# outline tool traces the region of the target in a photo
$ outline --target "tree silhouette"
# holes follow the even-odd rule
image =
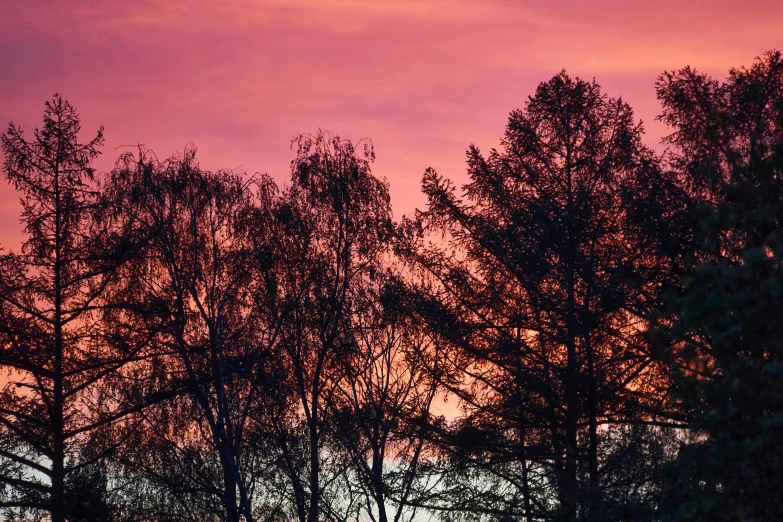
[[[366,283],[381,274],[381,263],[393,234],[393,229],[387,183],[372,176],[370,165],[375,156],[369,143],[359,153],[352,143],[319,131],[318,135],[300,135],[294,141],[298,153],[292,163],[291,185],[285,190],[279,216],[286,244],[282,261],[284,268],[279,289],[288,301],[291,311],[286,322],[283,347],[287,372],[298,403],[296,417],[303,418],[304,439],[300,454],[290,444],[282,448],[297,516],[301,522],[314,522],[324,519],[339,519],[337,502],[340,494],[328,495],[327,485],[335,487],[338,479],[344,476],[342,463],[334,460],[329,470],[325,464],[327,457],[336,457],[336,453],[323,451],[330,437],[329,431],[338,391],[345,380],[345,363],[358,349],[354,329],[367,289]]]
[[[29,141],[13,123],[2,137],[5,177],[21,196],[24,241],[19,251],[0,250],[0,511],[7,520],[97,521],[402,522],[436,518],[444,521],[545,522],[724,520],[783,520],[783,503],[774,493],[783,481],[783,367],[778,316],[783,313],[783,57],[774,50],[719,82],[690,68],[662,73],[656,85],[664,122],[672,129],[659,156],[642,144],[643,129],[628,104],[604,94],[598,84],[560,73],[540,84],[522,109],[511,112],[500,146],[485,155],[472,145],[467,152],[469,182],[460,189],[430,167],[422,178],[428,208],[396,223],[392,215],[388,182],[373,175],[374,150],[368,139],[355,144],[325,132],[295,137],[289,182],[280,191],[270,176],[203,170],[192,147],[161,162],[148,149],[121,155],[110,175],[98,176],[92,166],[103,142],[102,127],[90,142],[80,142],[80,116],[59,94],[46,104],[43,125]],[[437,415],[440,401],[449,402],[448,415]]]
[[[336,437],[340,448],[348,454],[355,481],[365,497],[367,516],[375,522],[398,522],[415,517],[417,499],[429,489],[427,475],[421,472],[427,465],[433,449],[428,443],[427,432],[432,420],[431,408],[439,387],[437,376],[439,350],[435,342],[406,309],[403,284],[395,269],[390,266],[387,272],[369,283],[352,328],[356,350],[345,362],[346,379],[337,392]]]
[[[641,144],[641,128],[628,105],[603,94],[598,85],[560,74],[540,85],[524,110],[512,111],[500,151],[492,150],[486,159],[474,145],[468,152],[469,182],[459,198],[452,183],[429,168],[421,182],[430,205],[420,218],[428,230],[443,233],[444,241],[422,244],[412,253],[424,271],[438,283],[428,311],[431,327],[456,347],[450,364],[463,376],[461,385],[451,387],[467,407],[455,442],[467,474],[477,469],[486,485],[501,479],[509,490],[507,500],[485,491],[474,507],[528,520],[545,519],[572,520],[601,519],[616,499],[603,479],[612,427],[665,425],[654,414],[667,389],[664,367],[656,362],[646,341],[644,318],[656,301],[656,283],[648,268],[658,262],[637,247],[636,237],[641,226],[633,221],[640,196],[629,189],[650,186],[657,173],[655,156]]]
[[[783,517],[783,502],[769,491],[783,483],[780,437],[783,433],[782,333],[777,318],[781,312],[781,229],[783,186],[783,63],[779,52],[770,52],[747,69],[733,69],[724,83],[689,68],[662,74],[656,88],[663,107],[661,119],[672,128],[667,140],[673,147],[672,166],[688,183],[696,212],[695,245],[678,296],[671,301],[680,319],[673,326],[672,362],[679,397],[692,413],[692,427],[698,436],[696,442],[683,448],[672,491],[671,518],[683,520],[774,520]]]
[[[276,296],[265,301],[273,305],[265,308],[256,294],[266,294],[274,276],[274,262],[263,266],[254,261],[271,244],[270,221],[277,189],[270,178],[260,175],[245,183],[238,175],[225,171],[213,173],[201,169],[195,159],[195,148],[159,164],[148,151],[137,158],[126,154],[112,175],[114,198],[125,202],[123,213],[143,222],[153,239],[132,264],[133,271],[126,294],[147,305],[145,312],[134,317],[135,327],[155,335],[157,351],[156,370],[168,389],[181,390],[180,395],[144,412],[144,426],[126,454],[126,464],[173,494],[192,499],[201,495],[219,497],[220,518],[230,522],[254,520],[252,495],[258,478],[253,452],[255,444],[248,439],[253,417],[271,389],[267,367],[281,334],[281,316],[275,308]]]
[[[138,409],[138,405],[129,404],[105,392],[122,381],[122,370],[132,362],[144,358],[146,345],[126,339],[118,342],[110,321],[103,320],[115,305],[113,289],[119,282],[118,269],[136,250],[136,244],[125,236],[126,229],[107,218],[91,164],[104,140],[102,127],[89,143],[79,142],[80,121],[75,109],[58,95],[46,104],[43,127],[35,132],[32,142],[25,139],[22,130],[11,123],[2,138],[6,178],[22,195],[22,220],[26,237],[19,253],[7,252],[0,257],[0,363],[10,376],[0,396],[0,429],[3,494],[2,506],[48,511],[53,522],[65,521],[67,476],[95,462],[120,441],[114,429],[119,420]]]

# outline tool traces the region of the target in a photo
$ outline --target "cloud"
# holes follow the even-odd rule
[[[263,0],[138,0],[134,2],[75,0],[70,2],[38,1],[23,2],[12,0],[10,13],[16,24],[67,30],[59,23],[64,19],[81,20],[100,30],[121,31],[146,30],[203,31],[207,32],[244,31],[282,24],[299,27],[308,27],[335,33],[366,30],[379,22],[420,21],[432,23],[474,23],[502,18],[506,14],[506,8],[491,1],[469,0]]]
[[[415,189],[425,167],[432,165],[445,175],[458,178],[464,174],[464,150],[473,141],[485,149],[498,143],[509,110],[522,107],[537,84],[563,68],[585,78],[595,77],[608,94],[628,99],[645,122],[652,144],[666,131],[654,119],[658,110],[653,84],[660,71],[690,64],[722,77],[731,66],[745,64],[779,42],[783,16],[777,1],[761,0],[745,5],[727,0],[632,2],[617,0],[238,0],[101,1],[5,0],[0,26],[0,62],[4,76],[0,86],[0,125],[12,119],[29,129],[39,124],[43,101],[59,90],[81,110],[85,130],[106,124],[108,144],[101,168],[110,168],[117,145],[143,142],[164,156],[192,141],[199,147],[202,163],[209,168],[242,166],[249,171],[266,171],[283,181],[292,154],[288,147],[293,134],[327,128],[351,140],[371,135],[378,151],[377,171],[390,179],[396,212],[407,213],[423,201]],[[0,202],[16,199],[4,185],[0,185]]]

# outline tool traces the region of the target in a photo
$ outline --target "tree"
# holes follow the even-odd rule
[[[428,318],[431,329],[453,347],[445,361],[461,379],[448,387],[461,398],[465,411],[450,442],[457,468],[473,485],[459,484],[451,504],[465,510],[527,520],[597,520],[609,515],[621,501],[643,505],[646,499],[628,492],[647,492],[651,487],[643,475],[640,483],[612,485],[613,428],[666,429],[670,423],[658,418],[657,412],[669,389],[664,366],[655,360],[645,334],[645,319],[659,299],[658,288],[666,278],[668,264],[651,249],[643,231],[650,225],[636,219],[641,208],[655,208],[659,216],[667,215],[668,198],[657,204],[650,192],[670,182],[657,167],[657,157],[641,144],[642,128],[627,103],[606,97],[597,84],[570,78],[563,72],[540,85],[523,110],[511,112],[500,152],[493,149],[486,159],[474,145],[468,151],[469,182],[460,198],[451,182],[429,168],[421,181],[430,206],[419,215],[422,232],[441,233],[442,240],[426,242],[423,237],[408,249],[424,277],[434,282],[434,291],[423,299],[421,313]]]
[[[144,359],[145,344],[128,341],[118,342],[110,323],[103,320],[113,305],[120,266],[137,250],[137,242],[128,240],[127,230],[105,217],[92,163],[104,138],[102,127],[90,142],[79,142],[80,120],[75,109],[58,95],[46,104],[43,127],[35,131],[33,141],[26,140],[21,129],[11,123],[2,138],[6,179],[22,194],[22,219],[26,236],[20,252],[0,255],[0,364],[9,376],[0,396],[0,453],[3,493],[2,507],[49,512],[53,522],[70,519],[65,496],[67,477],[101,458],[118,443],[117,422],[138,410],[138,405],[124,402],[104,392],[122,381],[122,371],[132,362]]]
[[[671,361],[679,398],[691,412],[694,443],[682,447],[670,497],[672,518],[686,520],[773,520],[783,518],[783,501],[769,492],[783,484],[783,454],[778,443],[783,435],[783,332],[780,327],[783,242],[783,61],[779,52],[770,52],[747,69],[733,69],[724,83],[689,68],[662,74],[656,86],[663,108],[661,118],[673,131],[665,140],[672,145],[671,166],[688,183],[696,219],[693,233],[695,241],[678,294],[669,301],[679,320],[669,329],[672,343]]]
[[[289,386],[297,398],[292,417],[301,419],[302,437],[297,436],[297,423],[277,426],[284,467],[288,476],[296,514],[301,522],[341,519],[339,513],[351,511],[352,499],[340,507],[344,491],[336,486],[344,476],[345,464],[339,460],[337,453],[325,451],[325,445],[332,439],[330,429],[338,391],[344,380],[346,363],[358,350],[354,327],[368,288],[367,283],[381,274],[383,256],[388,250],[394,229],[391,214],[387,183],[374,177],[369,167],[375,156],[369,143],[359,153],[352,143],[320,131],[316,136],[302,135],[294,139],[297,154],[292,163],[291,185],[285,191],[279,213],[281,237],[285,238],[279,291],[285,300],[290,313],[284,327],[282,346]],[[301,447],[288,443],[301,439]],[[328,487],[337,490],[331,496]]]
[[[208,172],[199,168],[193,148],[160,164],[150,152],[122,156],[111,178],[113,199],[126,203],[119,211],[143,222],[153,240],[131,263],[132,276],[123,293],[139,303],[138,309],[146,311],[128,319],[130,326],[155,336],[157,377],[167,388],[181,393],[143,413],[144,423],[121,459],[130,471],[147,479],[185,506],[204,505],[204,512],[194,511],[200,520],[212,515],[229,522],[254,521],[254,495],[259,480],[255,449],[260,447],[251,437],[254,416],[265,409],[264,402],[274,389],[270,369],[281,334],[283,314],[277,308],[278,298],[274,290],[276,253],[272,219],[277,189],[270,177],[260,175],[248,181],[229,171]]]
[[[428,426],[433,423],[431,407],[439,389],[437,375],[440,354],[437,345],[406,308],[404,285],[390,267],[385,275],[370,283],[360,314],[354,316],[353,333],[357,351],[344,361],[346,378],[337,391],[335,430],[339,447],[348,454],[354,479],[365,498],[365,512],[372,522],[399,522],[415,518],[417,500],[428,488],[427,474],[420,471],[428,465],[433,448],[429,446],[427,436]]]

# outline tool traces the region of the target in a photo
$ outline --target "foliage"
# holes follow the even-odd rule
[[[568,521],[783,520],[783,503],[773,494],[783,482],[783,366],[781,359],[783,300],[783,58],[772,51],[722,82],[688,68],[663,74],[656,85],[669,149],[659,156],[643,144],[643,128],[626,102],[605,95],[598,84],[560,73],[540,84],[523,108],[511,112],[500,146],[483,155],[475,145],[467,150],[468,183],[461,189],[430,167],[421,179],[428,207],[396,222],[392,213],[388,182],[371,172],[375,154],[369,139],[355,144],[326,132],[294,137],[290,178],[280,189],[270,176],[201,168],[193,147],[162,161],[146,148],[121,155],[111,173],[98,175],[92,166],[103,140],[102,133],[82,144],[77,111],[58,95],[46,104],[43,127],[29,141],[13,123],[2,137],[5,177],[20,194],[25,238],[19,251],[0,251],[0,365],[5,376],[0,398],[0,509],[5,520],[70,522],[269,521]]]

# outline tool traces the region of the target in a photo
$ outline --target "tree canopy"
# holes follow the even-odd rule
[[[192,146],[163,161],[145,147],[121,154],[110,173],[92,167],[103,143],[103,128],[83,143],[78,112],[58,94],[45,104],[43,126],[29,138],[13,123],[2,136],[5,178],[20,195],[24,241],[18,249],[0,249],[0,511],[5,520],[22,521],[414,522],[418,520],[552,522],[718,520],[742,522],[783,519],[783,504],[775,493],[783,483],[783,333],[778,316],[783,313],[783,58],[773,50],[720,82],[689,67],[661,74],[655,87],[668,133],[661,153],[650,147],[630,105],[591,82],[560,72],[541,84],[509,117],[498,147],[483,153],[473,144],[467,149],[467,183],[460,187],[433,168],[425,169],[421,185],[428,204],[411,216],[394,219],[388,181],[372,173],[375,154],[371,140],[352,142],[322,130],[294,137],[289,177],[280,187],[270,175],[203,169]]]

